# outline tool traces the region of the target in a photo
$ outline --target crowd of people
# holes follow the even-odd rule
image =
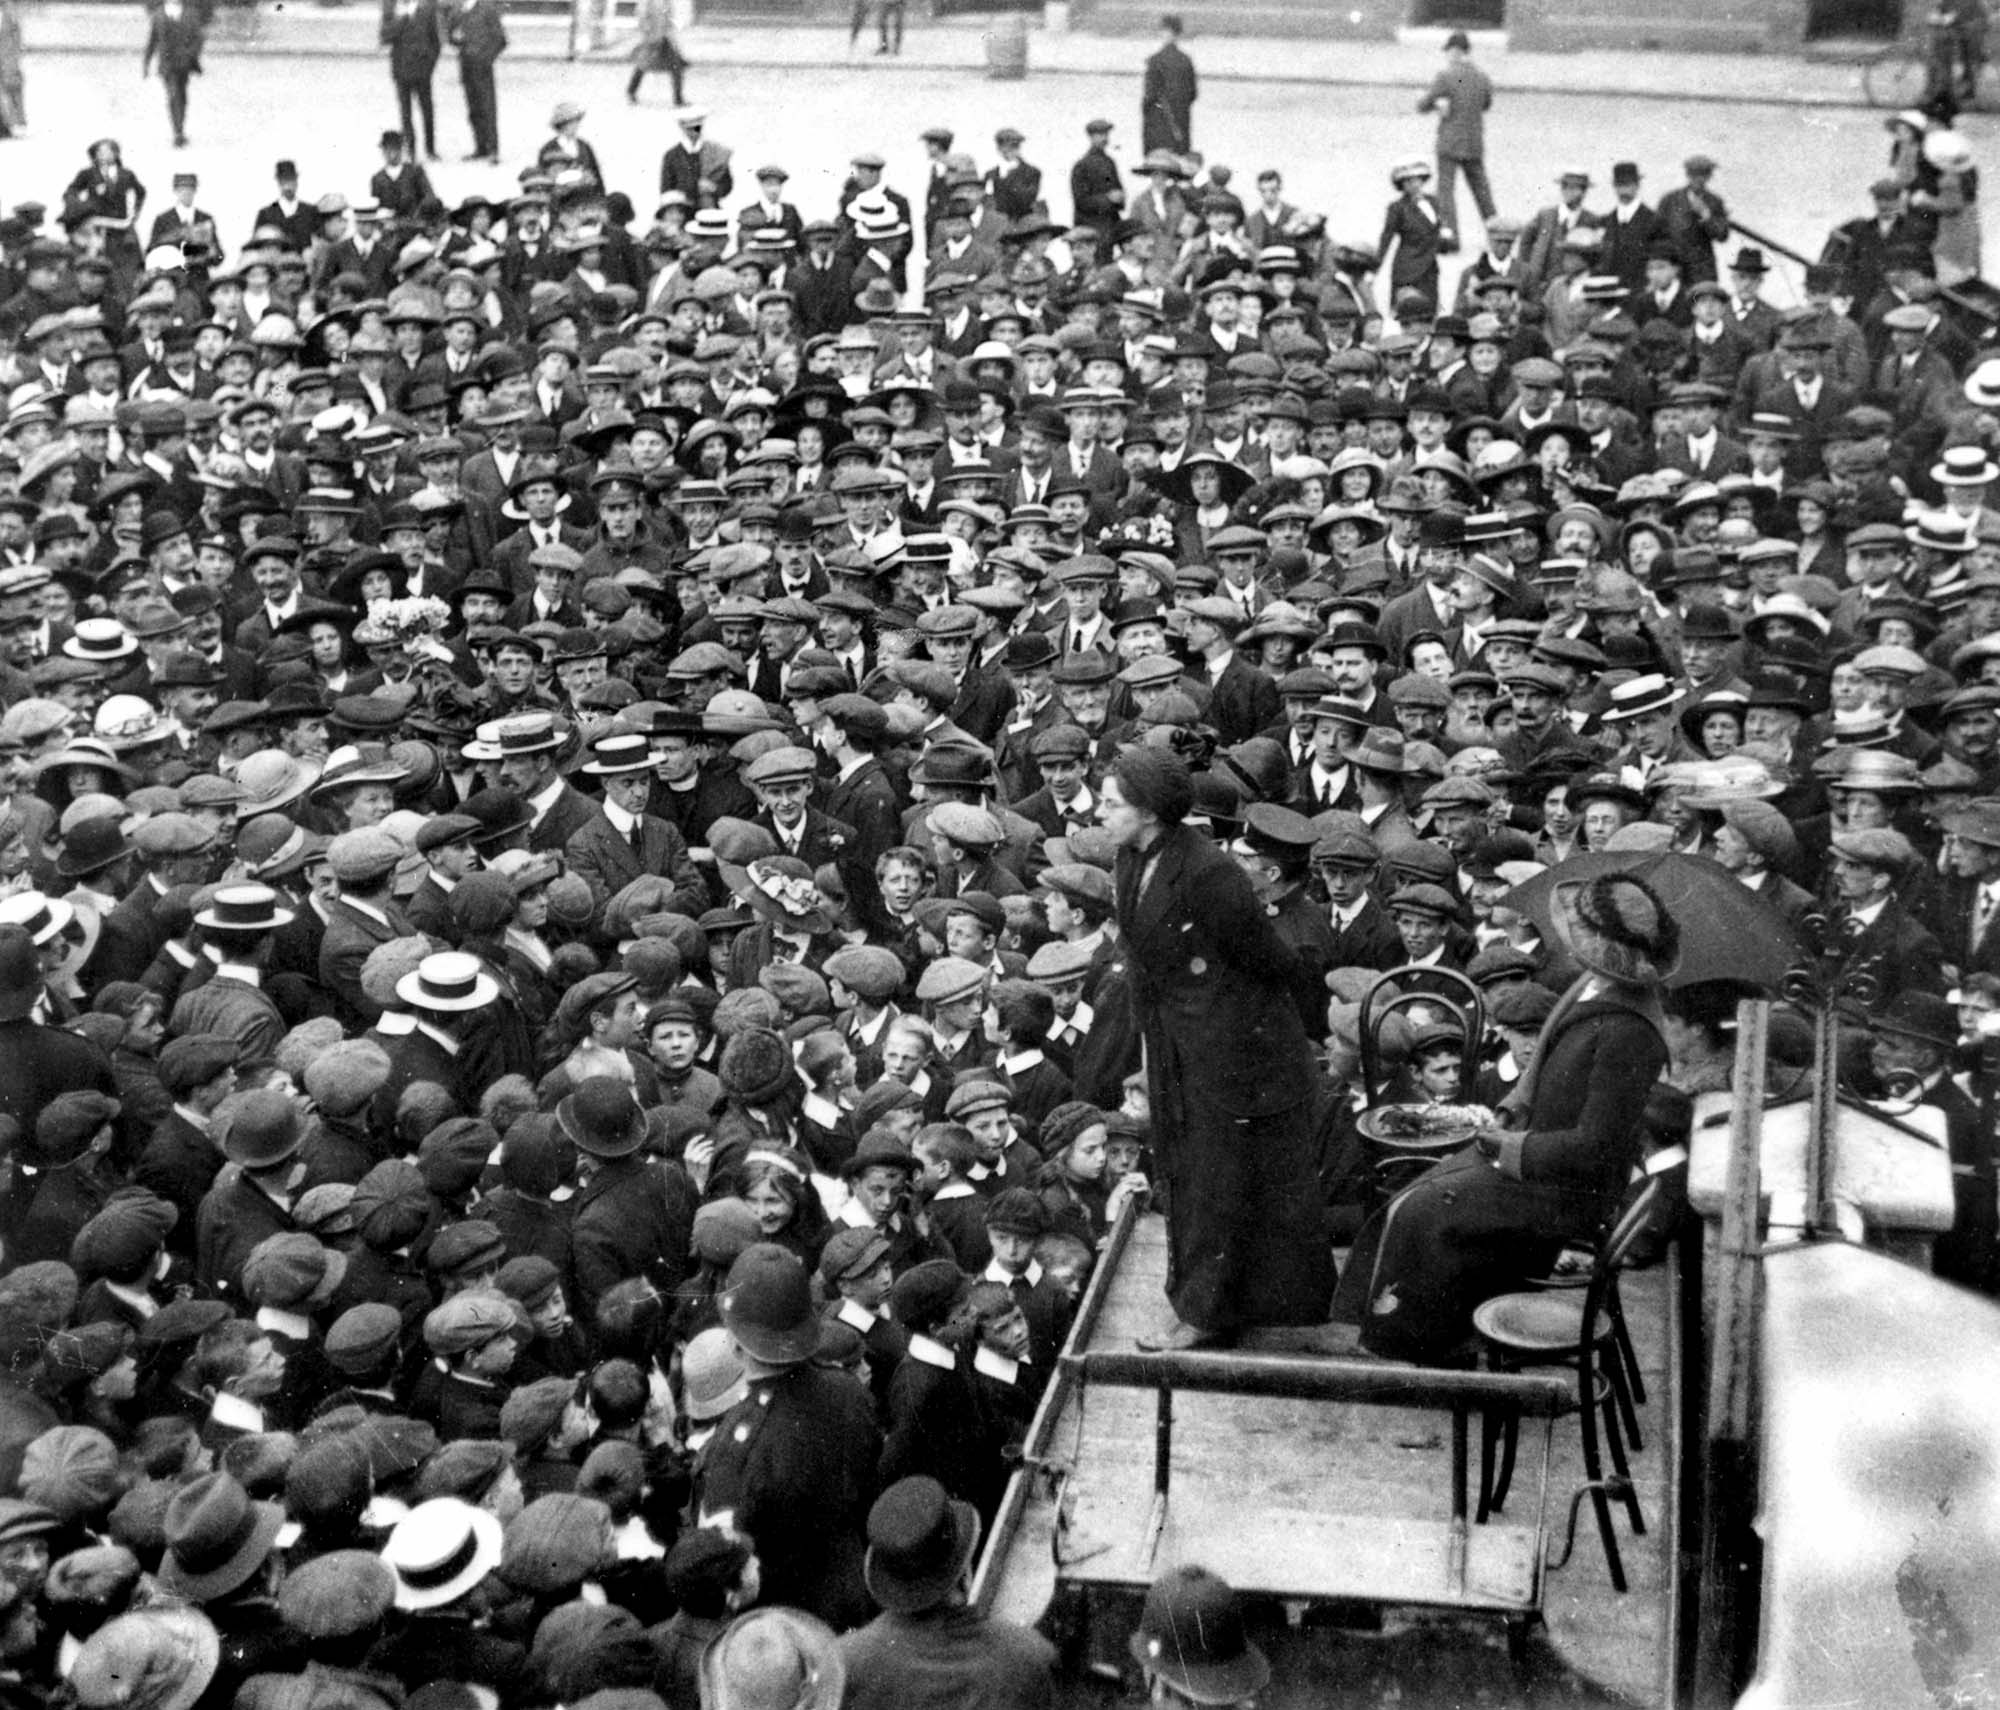
[[[1463,1359],[1474,1305],[1592,1235],[1727,1072],[1735,983],[1676,983],[1684,931],[1645,880],[1564,865],[1611,850],[1701,859],[1765,899],[1776,932],[1818,921],[1865,1049],[1853,1070],[1947,1111],[1960,1201],[1939,1271],[1995,1289],[1995,1169],[1966,1050],[2000,991],[2000,369],[1965,282],[1977,175],[1944,114],[1899,115],[1885,174],[1781,311],[1697,156],[1659,211],[1626,161],[1601,211],[1579,166],[1530,220],[1492,216],[1445,299],[1425,165],[1402,166],[1384,252],[1333,241],[1266,166],[1246,199],[1226,165],[1150,146],[1129,184],[1094,120],[1065,195],[1004,128],[984,168],[942,127],[910,197],[863,151],[835,208],[803,216],[776,161],[735,183],[733,153],[684,108],[643,231],[564,102],[514,196],[443,206],[403,129],[355,200],[280,161],[274,201],[218,222],[186,173],[161,213],[108,137],[57,200],[0,218],[0,1578],[0,1703],[140,1710],[217,1706],[1029,1706],[1052,1702],[1048,1644],[966,1607],[965,1585],[1082,1292],[1120,1219],[1159,1208],[1170,1228],[1168,1348],[1322,1334],[1383,1358]],[[1130,1650],[1159,1703],[1247,1700],[1269,1673],[1226,1586],[1192,1570],[1156,1586]],[[1506,1111],[1430,1179],[1393,1196],[1357,1118],[1373,1100]],[[1395,969],[1440,1005],[1360,1037],[1362,1000]],[[1159,80],[1146,116],[1186,137],[1193,73]],[[1469,1041],[1444,1000],[1476,990],[1486,1034]],[[1513,899],[1554,869],[1552,911]]]

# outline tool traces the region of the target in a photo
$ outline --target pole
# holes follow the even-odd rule
[[[1702,1558],[1698,1585],[1693,1702],[1701,1707],[1731,1705],[1736,1698],[1754,1599],[1754,1539],[1749,1528],[1755,1509],[1750,1437],[1758,1276],[1761,1142],[1770,1005],[1760,999],[1739,1004],[1730,1151],[1713,1284],[1714,1312],[1708,1346],[1707,1407],[1702,1449]]]

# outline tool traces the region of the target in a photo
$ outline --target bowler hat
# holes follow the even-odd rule
[[[981,1528],[975,1506],[955,1499],[933,1478],[919,1475],[900,1479],[877,1498],[867,1518],[868,1549],[864,1569],[868,1589],[880,1607],[894,1614],[915,1614],[945,1602],[963,1578],[977,1547]]]
[[[286,1094],[271,1088],[258,1088],[244,1095],[229,1114],[221,1149],[227,1158],[252,1170],[271,1167],[296,1154],[303,1140],[303,1131],[297,1107]]]
[[[593,1157],[607,1160],[629,1156],[639,1148],[646,1130],[645,1118],[628,1086],[607,1076],[594,1076],[586,1079],[557,1106],[557,1123],[578,1148]]]

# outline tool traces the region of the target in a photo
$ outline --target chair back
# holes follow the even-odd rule
[[[1385,1083],[1380,1056],[1380,1032],[1388,1017],[1400,1011],[1416,1009],[1443,1010],[1460,1029],[1464,1070],[1461,1103],[1470,1098],[1485,1026],[1483,999],[1478,986],[1459,970],[1407,964],[1381,974],[1364,995],[1357,1020],[1361,1066],[1368,1107],[1376,1107]]]

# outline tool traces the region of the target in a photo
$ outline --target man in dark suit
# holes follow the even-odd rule
[[[468,158],[498,164],[499,150],[495,64],[509,44],[497,0],[469,0],[451,24],[450,37],[459,49],[460,71],[474,147]]]
[[[1725,202],[1710,187],[1717,163],[1709,155],[1696,153],[1684,161],[1685,183],[1662,196],[1658,209],[1662,230],[1680,248],[1683,264],[1683,277],[1691,284],[1716,280],[1714,246],[1727,240],[1731,224]]]
[[[500,787],[518,793],[532,814],[527,847],[537,853],[565,851],[571,839],[588,821],[603,816],[599,805],[572,787],[555,765],[564,740],[551,713],[529,712],[498,721],[493,744],[467,744],[467,759],[498,761],[496,778]]]
[[[1822,253],[1821,262],[1844,273],[1847,283],[1846,293],[1857,307],[1869,306],[1884,288],[1888,256],[1893,249],[1915,246],[1928,251],[1935,238],[1935,219],[1930,214],[1913,211],[1907,206],[1906,187],[1895,177],[1885,177],[1872,184],[1873,215],[1842,223],[1829,237]]]
[[[1041,170],[1020,158],[1024,135],[1010,125],[996,132],[995,143],[1000,160],[986,175],[985,183],[990,201],[997,212],[1009,222],[1024,219],[1040,210]]]
[[[1122,217],[1126,196],[1117,164],[1109,154],[1110,120],[1092,120],[1086,127],[1090,147],[1072,168],[1071,185],[1075,225],[1089,225],[1109,234]]]
[[[759,756],[745,767],[742,775],[757,797],[758,810],[751,821],[776,837],[781,853],[795,857],[813,871],[824,865],[843,866],[850,862],[856,828],[808,805],[817,774],[812,751],[796,747],[779,747]]]
[[[1646,262],[1655,242],[1662,236],[1657,212],[1639,199],[1640,173],[1636,162],[1617,162],[1612,168],[1613,208],[1600,225],[1603,236],[1597,271],[1617,276],[1635,296],[1646,281]]]
[[[1789,376],[1774,375],[1756,388],[1746,404],[1739,395],[1739,408],[1745,420],[1754,415],[1784,416],[1796,423],[1800,437],[1786,461],[1787,473],[1797,479],[1809,479],[1823,471],[1823,447],[1830,428],[1857,402],[1854,390],[1825,373],[1826,358],[1834,343],[1829,332],[1815,320],[1801,320],[1786,329],[1779,344],[1791,368]]]
[[[414,115],[422,116],[424,158],[438,160],[432,82],[442,52],[443,31],[438,0],[383,0],[379,41],[389,49],[392,78],[398,102],[406,150],[414,157],[418,146]]]
[[[1090,739],[1079,727],[1063,722],[1053,722],[1032,736],[1027,743],[1028,754],[1041,781],[1040,787],[1013,804],[1015,812],[1037,824],[1048,838],[1065,836],[1095,824],[1097,800],[1087,781]]]
[[[1897,887],[1912,872],[1916,853],[1903,834],[1885,829],[1835,832],[1831,839],[1830,869],[1836,903],[1835,925],[1845,972],[1870,978],[1879,1004],[1888,1004],[1905,991],[1944,993],[1946,956],[1937,939],[1913,918],[1894,895]]]
[[[1193,63],[1180,45],[1184,25],[1178,14],[1166,14],[1161,18],[1162,44],[1145,62],[1142,90],[1142,149],[1149,153],[1158,148],[1184,155],[1192,150],[1191,111],[1198,94],[1198,81]]]
[[[120,980],[140,981],[172,933],[160,905],[174,887],[200,884],[211,872],[216,837],[204,823],[187,814],[170,812],[153,816],[134,829],[133,842],[145,867],[144,875],[102,919],[98,943],[88,966],[92,983]]]
[[[982,744],[994,745],[1017,699],[1012,683],[1000,672],[979,668],[972,660],[979,615],[969,606],[949,605],[924,613],[917,624],[932,662],[951,675],[958,688],[947,717]]]
[[[398,1036],[390,1049],[391,1071],[370,1108],[377,1132],[393,1133],[396,1108],[404,1089],[420,1079],[446,1087],[463,1111],[477,1109],[489,1076],[485,1057],[468,1043],[485,1029],[487,1015],[500,996],[498,984],[473,956],[448,951],[426,957],[416,970],[398,982],[397,995],[416,1017],[416,1026]]]
[[[1312,850],[1312,861],[1329,899],[1328,918],[1332,942],[1328,954],[1330,968],[1354,967],[1385,972],[1405,961],[1401,937],[1372,887],[1379,869],[1379,851],[1367,833],[1357,828],[1336,831],[1322,837]]]
[[[314,204],[300,199],[298,171],[295,162],[280,159],[276,164],[274,175],[278,188],[278,198],[258,209],[254,224],[258,228],[273,226],[283,233],[289,248],[301,254],[306,253],[319,230],[319,218]]]
[[[706,113],[699,109],[687,109],[679,118],[681,138],[665,151],[662,160],[659,189],[661,196],[676,190],[687,197],[691,208],[698,210],[718,207],[735,187],[730,165],[731,151],[725,146],[704,136]]]
[[[1679,413],[1682,429],[1664,440],[1658,454],[1659,467],[1680,470],[1695,479],[1714,482],[1733,474],[1749,472],[1749,454],[1741,442],[1721,433],[1718,425],[1720,410],[1729,400],[1723,389],[1697,380],[1673,387],[1667,398]]]
[[[142,58],[142,79],[156,66],[167,90],[167,101],[175,148],[187,146],[186,119],[189,78],[202,70],[201,59],[205,36],[205,10],[179,0],[168,0],[150,12],[149,31]]]
[[[792,293],[801,336],[808,338],[837,332],[854,318],[853,262],[838,253],[840,230],[834,221],[818,220],[804,226],[800,235],[806,253],[788,272],[787,286]]]
[[[1952,1079],[1949,1070],[1958,1041],[1957,1014],[1944,998],[1928,993],[1906,992],[1869,1018],[1870,1064],[1884,1090],[1901,1099],[1914,1090],[1918,1103],[1943,1112],[1952,1167],[1956,1213],[1952,1229],[1934,1241],[1932,1267],[1938,1276],[1991,1295],[1996,1285],[1996,1241],[2000,1241],[2000,1209],[1996,1209],[1996,1155],[1994,1138],[1977,1105]]]
[[[884,926],[875,866],[882,854],[903,841],[897,792],[875,750],[887,740],[889,723],[886,711],[870,697],[846,692],[819,704],[823,728],[820,739],[837,771],[824,796],[828,817],[852,827],[853,835],[841,867],[851,901],[860,920]]]
[[[1971,802],[1943,817],[1945,840],[1943,853],[1947,876],[1932,919],[1949,968],[1960,981],[1973,973],[2000,974],[2000,806],[1988,800]]]
[[[370,1027],[380,1014],[380,1006],[368,998],[361,985],[361,970],[369,955],[381,945],[415,930],[392,896],[392,881],[403,850],[398,839],[376,828],[341,833],[328,848],[328,862],[341,891],[329,907],[319,954],[319,979],[350,1027]]]
[[[1235,637],[1248,620],[1234,602],[1213,594],[1186,605],[1186,641],[1198,658],[1189,671],[1192,678],[1210,691],[1206,721],[1216,730],[1219,743],[1226,747],[1249,739],[1280,716],[1282,707],[1273,679],[1236,655]]]
[[[452,937],[449,910],[450,895],[460,881],[478,869],[479,859],[472,837],[481,829],[481,821],[460,812],[432,815],[417,833],[416,846],[428,865],[425,875],[403,907],[415,930],[444,942]]]
[[[1786,870],[1796,867],[1800,858],[1798,840],[1787,818],[1771,802],[1749,800],[1724,804],[1713,844],[1713,858],[1743,884],[1765,898],[1793,926],[1819,906],[1812,894],[1786,876]]]
[[[570,867],[589,884],[600,917],[606,903],[640,875],[660,875],[674,884],[673,910],[697,918],[708,906],[708,888],[679,830],[644,810],[652,782],[653,762],[649,738],[640,733],[617,733],[598,738],[583,772],[603,779],[604,799],[601,812],[584,822],[565,846]]]

